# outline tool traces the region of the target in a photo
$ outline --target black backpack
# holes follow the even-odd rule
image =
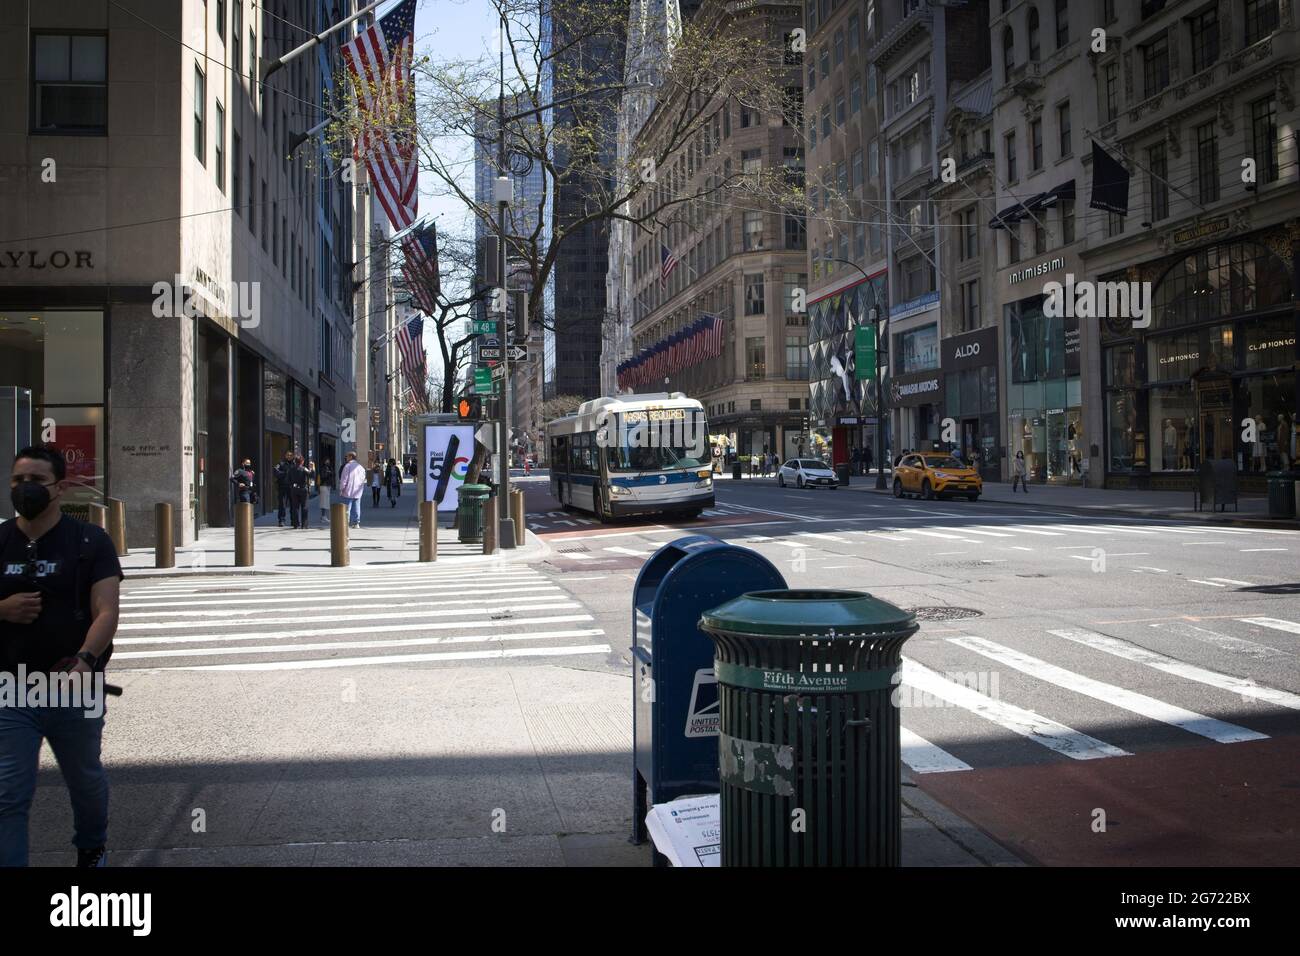
[[[88,631],[90,624],[90,586],[84,586],[90,576],[93,559],[90,528],[97,527],[65,513],[61,520],[74,522],[80,544],[74,576],[74,589],[79,596],[83,596],[73,615],[74,619]],[[3,554],[17,532],[16,519],[11,519],[0,523],[0,554]],[[111,641],[99,659],[97,670],[103,670],[109,661],[114,649]]]

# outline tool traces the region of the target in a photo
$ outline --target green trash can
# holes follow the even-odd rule
[[[458,493],[457,516],[458,540],[463,543],[481,543],[483,539],[483,525],[484,503],[488,498],[491,490],[489,486],[481,484],[463,484]]]
[[[722,866],[899,866],[901,858],[900,716],[892,692],[900,679],[901,647],[919,629],[914,615],[865,593],[845,590],[782,590],[750,592],[703,614],[699,627],[713,639],[720,704],[719,761]]]
[[[1270,518],[1287,518],[1296,516],[1296,505],[1294,483],[1300,476],[1295,473],[1287,471],[1274,471],[1267,474],[1268,500],[1268,513]]]

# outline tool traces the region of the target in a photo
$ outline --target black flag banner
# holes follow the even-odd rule
[[[1092,189],[1089,207],[1123,215],[1127,215],[1130,177],[1129,172],[1093,139],[1092,144]]]

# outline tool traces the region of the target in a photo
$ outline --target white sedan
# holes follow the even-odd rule
[[[778,485],[785,488],[788,482],[801,489],[807,487],[826,487],[833,490],[839,485],[835,474],[823,461],[812,459],[789,459],[778,469]]]

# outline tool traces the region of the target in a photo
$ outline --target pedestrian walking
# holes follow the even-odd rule
[[[60,512],[67,484],[64,455],[41,447],[27,447],[16,453],[9,484],[16,517],[0,524],[0,674],[17,676],[17,694],[0,703],[0,867],[28,865],[29,848],[28,820],[36,787],[42,741],[48,742],[70,793],[78,868],[105,866],[110,785],[100,758],[104,722],[102,677],[95,677],[107,664],[118,624],[121,569],[113,542],[104,530]],[[66,671],[79,676],[45,682],[50,691],[37,700],[26,695],[28,676]]]
[[[286,451],[281,461],[274,470],[274,478],[276,486],[278,507],[277,516],[277,526],[284,526],[286,512],[290,507],[290,494],[288,480],[288,471],[292,467],[294,456],[292,451]]]
[[[1027,471],[1023,451],[1017,451],[1012,463],[1013,489],[1013,494],[1016,490],[1018,484],[1023,487],[1024,492],[1027,493],[1028,489],[1027,484]]]
[[[345,463],[340,471],[338,489],[340,500],[348,505],[348,519],[350,527],[360,528],[360,500],[365,488],[366,470],[357,460],[355,452],[346,452]]]
[[[864,446],[862,459],[863,463],[863,475],[866,476],[870,475],[873,465],[873,454],[870,446]]]
[[[372,502],[372,506],[377,508],[380,502],[380,495],[384,480],[383,472],[379,464],[375,463],[371,469],[370,474],[370,483]]]
[[[333,480],[333,464],[332,459],[323,459],[317,478],[318,483],[320,518],[322,525],[328,521],[329,514],[331,487]]]
[[[294,457],[287,471],[289,489],[290,493],[290,507],[292,527],[296,529],[307,527],[307,478],[308,473],[305,467],[303,458],[299,455]]]
[[[402,480],[401,473],[394,459],[389,458],[385,474],[385,482],[390,508],[396,508],[396,499],[400,497]]]

